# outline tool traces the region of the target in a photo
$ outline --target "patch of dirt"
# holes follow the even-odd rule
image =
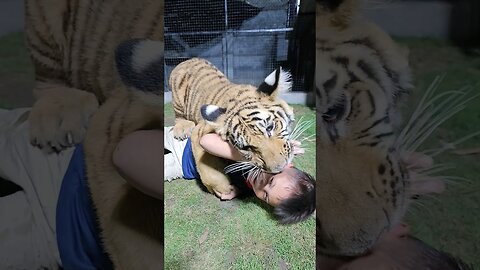
[[[207,239],[209,234],[209,230],[207,227],[205,230],[199,238],[198,243],[199,241],[199,245],[202,245]]]
[[[174,198],[168,198],[166,199],[165,200],[165,208],[171,208],[175,205],[176,201]]]

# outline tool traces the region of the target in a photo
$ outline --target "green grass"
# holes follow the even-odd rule
[[[445,163],[451,164],[454,168],[442,174],[465,177],[471,181],[455,181],[447,185],[447,191],[443,194],[431,199],[427,199],[419,205],[415,206],[407,217],[407,222],[411,225],[416,236],[437,248],[441,249],[460,257],[468,263],[473,264],[476,268],[480,268],[480,161],[480,155],[462,156],[454,154],[450,150],[435,159],[436,164]],[[426,39],[407,39],[400,42],[409,47],[411,63],[414,72],[415,82],[415,91],[409,104],[414,104],[427,88],[436,76],[446,75],[439,88],[440,92],[448,90],[457,90],[465,86],[471,86],[475,88],[474,93],[480,93],[480,56],[467,56],[458,49],[442,42]],[[480,97],[471,102],[467,108],[444,123],[426,144],[427,147],[438,146],[480,130]],[[480,147],[480,137],[476,137],[456,147],[459,148]]]
[[[271,208],[256,198],[238,199],[231,201],[222,202],[213,195],[202,191],[195,181],[179,179],[165,183],[165,269],[315,269],[315,222],[313,217],[302,223],[288,226],[281,226],[271,217]],[[307,150],[305,156],[296,158],[295,163],[299,168],[315,176],[315,155],[313,142],[306,142],[303,146]],[[297,120],[303,115],[305,120],[315,120],[315,112],[307,107],[294,106],[295,113]],[[174,118],[171,103],[165,106],[165,125],[172,125]],[[314,134],[315,130],[313,125],[305,134]]]

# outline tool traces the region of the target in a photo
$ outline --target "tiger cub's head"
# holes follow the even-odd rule
[[[317,250],[322,254],[340,256],[357,256],[367,253],[384,233],[401,221],[407,209],[409,198],[409,173],[406,166],[400,157],[401,153],[395,143],[397,137],[398,115],[396,109],[400,96],[411,89],[409,69],[407,55],[388,35],[373,25],[361,19],[354,19],[352,13],[354,1],[346,0],[331,8],[320,7],[324,13],[331,14],[317,20],[317,34],[315,82],[317,99]]]
[[[291,91],[290,74],[280,68],[268,75],[262,84],[257,88],[250,85],[236,85],[240,88],[233,90],[241,93],[235,99],[231,99],[225,108],[210,104],[203,105],[201,109],[202,117],[210,124],[215,127],[217,133],[227,140],[247,158],[249,165],[267,172],[278,173],[294,158],[289,140],[291,125],[294,119],[293,109],[283,100],[278,97],[279,92]]]

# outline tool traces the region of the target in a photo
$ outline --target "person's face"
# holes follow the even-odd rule
[[[286,199],[291,196],[294,190],[295,177],[295,172],[293,168],[287,167],[280,173],[274,175],[265,173],[261,174],[254,182],[252,186],[256,196],[260,199],[264,201],[273,206],[277,206],[282,200]]]

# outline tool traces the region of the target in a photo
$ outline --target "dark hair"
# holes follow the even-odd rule
[[[279,205],[274,208],[274,214],[278,219],[281,224],[293,224],[304,220],[312,214],[315,210],[315,181],[312,176],[298,169],[294,168],[295,172],[295,183],[294,194],[281,202]]]
[[[473,270],[473,266],[468,265],[459,258],[454,256],[450,254],[436,249],[432,247],[420,240],[414,237],[408,237],[412,240],[416,242],[421,248],[421,252],[417,258],[420,260],[422,265],[428,267],[428,269],[437,270]],[[418,269],[414,267],[418,267],[417,263],[421,263],[416,260],[412,261],[416,265],[410,265],[411,269]]]

